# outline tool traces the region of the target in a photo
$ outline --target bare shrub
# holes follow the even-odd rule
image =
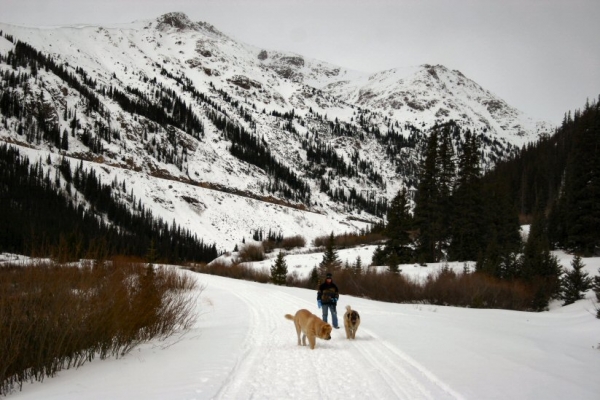
[[[281,241],[269,240],[264,240],[262,243],[265,252],[269,253],[278,248],[282,248],[286,250],[290,250],[294,248],[301,248],[306,246],[306,239],[300,235],[289,237],[284,237]]]
[[[245,262],[250,262],[263,261],[265,258],[265,254],[262,245],[247,244],[241,248],[239,252],[239,258],[238,263]]]
[[[287,275],[286,278],[286,286],[295,287],[296,287],[311,288],[306,285],[308,281],[305,278],[301,277],[297,271],[293,271],[293,272]]]
[[[355,247],[361,245],[365,245],[381,243],[387,239],[386,237],[378,233],[369,233],[365,234],[351,233],[345,233],[340,235],[334,236],[334,246],[338,248],[346,248]],[[319,247],[325,246],[329,243],[330,235],[316,237],[313,242],[314,246]]]
[[[476,308],[491,308],[530,311],[535,310],[534,298],[540,284],[535,282],[530,283],[518,280],[504,280],[482,273],[455,272],[447,267],[431,275],[423,281],[411,279],[400,273],[378,272],[374,269],[367,269],[362,273],[358,273],[353,269],[338,269],[335,273],[335,281],[344,294],[381,301],[404,303],[421,303]],[[257,269],[241,264],[230,265],[213,263],[209,266],[195,267],[196,271],[240,279],[250,280],[265,283],[269,281],[269,271]],[[286,285],[317,290],[318,278],[301,277],[295,272],[286,277]]]
[[[284,238],[281,243],[281,247],[287,250],[290,250],[294,248],[301,248],[306,246],[306,239],[299,235],[295,235],[297,236],[288,237]]]
[[[535,290],[532,286],[520,281],[511,281],[501,280],[482,273],[457,273],[448,269],[444,269],[427,277],[424,282],[408,278],[401,274],[368,270],[363,274],[356,274],[351,270],[343,269],[335,272],[335,281],[343,294],[367,298],[374,300],[401,303],[420,303],[478,308],[493,308],[517,310],[532,310],[532,304]],[[292,286],[316,289],[317,285],[310,282],[309,278],[300,278],[296,276],[288,276],[287,285]]]
[[[265,269],[257,269],[247,265],[237,263],[229,264],[218,262],[211,262],[213,263],[197,265],[194,269],[195,272],[221,276],[235,279],[252,281],[262,283],[268,283],[270,280],[270,272]]]
[[[422,300],[431,304],[447,305],[477,308],[492,308],[518,310],[532,310],[533,298],[533,289],[531,285],[517,280],[502,280],[483,273],[457,273],[447,270],[442,270],[437,273],[429,276],[423,286]]]
[[[263,240],[261,244],[263,249],[265,253],[271,253],[274,249],[279,248],[279,244],[277,241],[267,240]]]
[[[335,277],[336,283],[341,289],[346,294],[375,300],[391,302],[413,302],[419,299],[420,286],[415,282],[400,274],[393,274],[386,272],[377,272],[374,270],[368,270],[363,274],[358,275],[352,270],[343,269],[336,272]]]
[[[138,343],[156,338],[164,338],[176,332],[187,329],[195,322],[195,311],[196,281],[189,275],[181,274],[173,269],[152,267],[120,259],[95,265],[89,263],[80,267],[48,263],[33,263],[26,265],[0,267],[0,362],[0,394],[7,394],[27,380],[42,380],[47,376],[52,376],[60,370],[78,366],[97,357],[121,356],[129,351]]]

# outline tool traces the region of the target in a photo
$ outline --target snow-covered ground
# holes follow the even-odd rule
[[[549,312],[533,313],[499,310],[486,310],[411,304],[393,304],[345,296],[343,287],[338,310],[340,317],[347,304],[360,312],[362,322],[355,341],[346,340],[343,328],[334,331],[330,341],[317,340],[316,350],[297,346],[294,325],[283,316],[304,307],[319,315],[313,290],[268,285],[194,273],[203,288],[197,307],[199,318],[193,329],[181,336],[142,345],[121,359],[95,360],[76,370],[61,371],[55,378],[24,385],[23,390],[8,396],[12,399],[362,399],[597,399],[600,392],[600,320],[596,319],[592,292],[588,292],[586,299],[566,307],[554,302]],[[584,259],[587,271],[597,275],[600,259]],[[422,274],[440,267],[431,264],[428,268],[403,267],[413,274]],[[312,268],[314,255],[305,255],[305,269]],[[568,267],[570,256],[557,252],[562,264]],[[352,261],[358,253],[347,250],[347,255]],[[300,254],[294,262],[302,263]]]

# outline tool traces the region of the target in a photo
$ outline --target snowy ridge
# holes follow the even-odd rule
[[[354,81],[350,80],[332,83],[326,86],[325,90],[350,103],[357,104],[362,107],[380,110],[396,120],[412,121],[416,125],[431,127],[437,122],[442,122],[451,119],[472,130],[482,129],[491,136],[502,137],[512,143],[522,145],[537,138],[539,134],[549,132],[551,128],[550,124],[533,120],[463,75],[459,70],[452,71],[441,65],[430,65],[426,64],[417,67],[392,69],[363,77]]]

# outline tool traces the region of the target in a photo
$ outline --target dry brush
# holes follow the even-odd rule
[[[172,268],[155,266],[121,260],[114,260],[110,262],[74,266],[39,262],[26,265],[7,265],[0,268],[0,394],[6,395],[27,381],[41,381],[46,377],[51,377],[61,370],[79,366],[97,357],[102,359],[112,356],[121,357],[138,344],[156,338],[163,338],[190,328],[195,321],[195,300],[199,293],[196,282],[190,274],[183,274]]]

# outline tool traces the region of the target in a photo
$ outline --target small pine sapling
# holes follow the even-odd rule
[[[571,304],[578,300],[583,299],[584,293],[592,287],[592,278],[589,277],[587,272],[581,271],[584,266],[580,256],[575,256],[571,262],[572,270],[565,273],[561,280],[561,290],[560,297],[564,302],[563,306],[566,305]]]
[[[274,284],[279,285],[285,285],[286,283],[287,274],[288,270],[286,262],[285,262],[283,253],[280,251],[276,259],[275,264],[272,265],[271,270],[271,279]]]

